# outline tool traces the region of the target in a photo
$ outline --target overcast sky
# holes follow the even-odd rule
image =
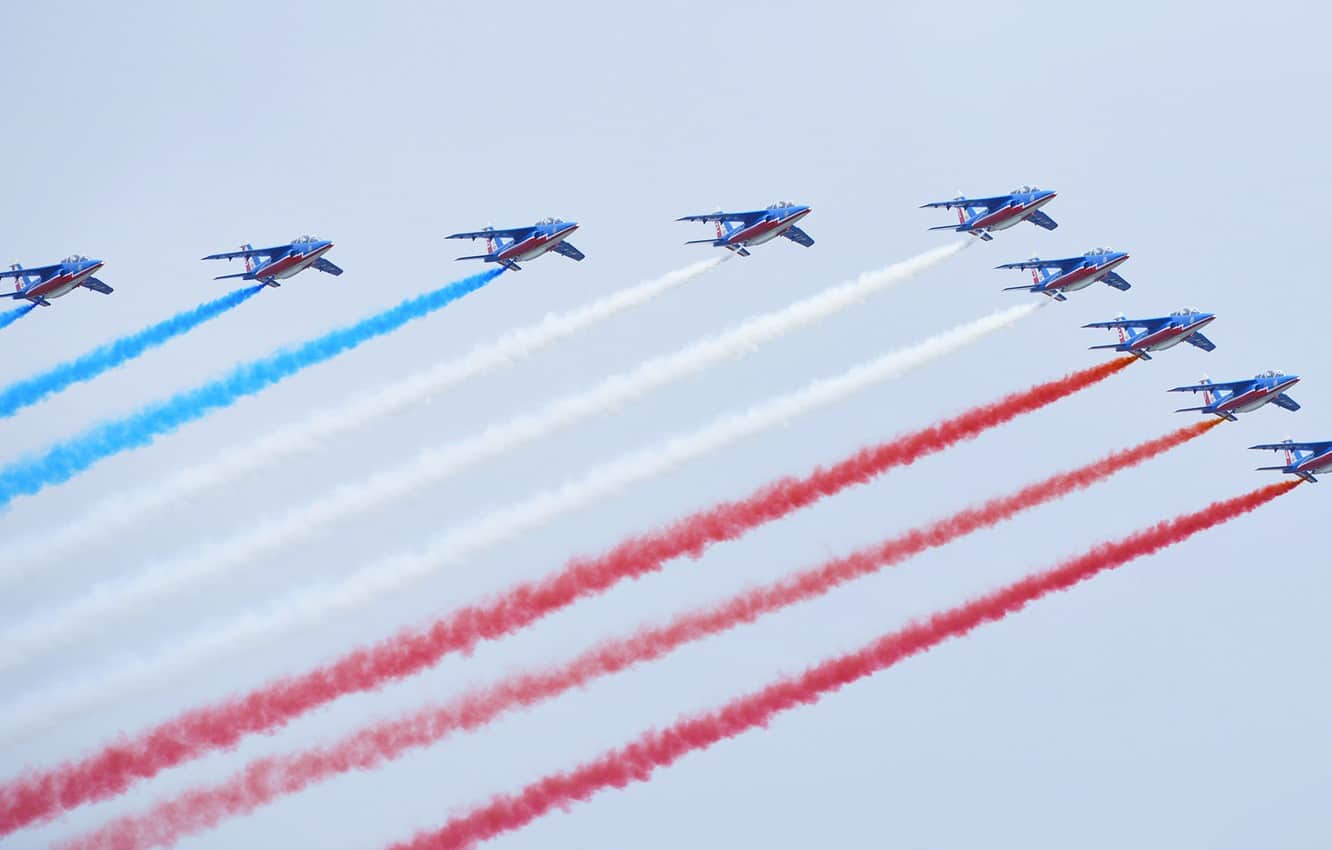
[[[377,848],[554,769],[572,766],[682,712],[702,709],[1141,525],[1274,480],[1248,445],[1285,438],[1332,439],[1324,226],[1330,180],[1326,4],[740,2],[275,4],[17,3],[5,13],[0,261],[38,265],[76,252],[103,259],[112,297],[80,290],[0,332],[0,377],[18,379],[227,290],[201,255],[313,233],[332,240],[341,278],[307,273],[125,367],[0,422],[5,461],[477,269],[442,234],[557,215],[580,223],[581,264],[551,254],[437,314],[15,505],[0,517],[4,533],[22,537],[73,522],[104,499],[522,325],[706,256],[705,226],[673,223],[682,214],[789,199],[812,205],[810,250],[781,239],[637,311],[402,414],[198,498],[71,559],[0,600],[6,623],[361,478],[759,313],[954,238],[925,230],[950,218],[917,205],[958,192],[991,195],[1027,182],[1057,189],[1054,233],[1023,225],[852,311],[283,552],[115,632],[0,679],[0,701],[108,668],[400,550],[610,459],[1029,296],[998,291],[1024,280],[993,265],[1107,245],[1131,252],[1125,294],[1099,284],[964,352],[487,552],[413,590],[261,653],[231,659],[2,753],[3,774],[83,752],[112,735],[318,662],[672,518],[1001,394],[1100,361],[1110,335],[1079,326],[1116,315],[1157,316],[1186,305],[1217,313],[1211,354],[1184,345],[1068,401],[563,613],[517,636],[377,694],[346,699],[269,737],[166,773],[120,798],[8,838],[6,847],[39,847],[236,768],[258,753],[293,751],[731,593],[1189,422],[1170,386],[1279,368],[1303,375],[1295,414],[1269,406],[1137,470],[837,592],[367,773],[341,777],[181,844],[202,850],[241,847]],[[1324,487],[1304,487],[1258,513],[1061,595],[620,790],[492,842],[495,848],[862,847],[1325,847],[1332,843],[1332,733]]]

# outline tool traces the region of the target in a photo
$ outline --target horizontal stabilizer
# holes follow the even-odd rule
[[[214,280],[230,279],[235,278],[245,278],[251,273],[247,272],[240,272],[242,273],[228,274],[215,277]]]
[[[1037,292],[1042,291],[1042,288],[1038,285],[1020,285],[1018,286],[1004,287],[1002,291],[1020,291]]]
[[[933,231],[946,230],[961,231],[965,229],[964,225],[950,224],[949,225],[933,226],[927,229]]]
[[[485,254],[483,255],[473,255],[463,256],[455,258],[455,261],[478,259],[480,259],[491,262],[498,262],[496,255],[490,254]]]
[[[114,292],[113,288],[98,279],[94,277],[89,277],[82,282],[82,286],[99,293],[108,295]]]
[[[1186,342],[1208,352],[1215,350],[1215,344],[1209,339],[1199,332],[1195,332],[1184,339]]]
[[[699,240],[690,240],[683,244],[707,244],[719,247],[726,244],[724,240],[716,239],[703,239]]]
[[[1258,471],[1285,471],[1287,467],[1283,465],[1279,466],[1271,466],[1259,467],[1255,469]]]
[[[1131,285],[1123,278],[1116,273],[1112,271],[1105,274],[1103,279],[1105,283],[1114,288],[1123,291],[1130,289]]]

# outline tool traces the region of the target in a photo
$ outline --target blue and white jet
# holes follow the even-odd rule
[[[1314,475],[1332,471],[1332,441],[1324,442],[1297,442],[1287,439],[1281,443],[1256,445],[1249,448],[1257,450],[1285,451],[1285,465],[1262,467],[1257,469],[1264,471],[1273,470],[1297,476],[1311,483],[1318,483]]]
[[[27,300],[40,306],[50,306],[49,299],[61,297],[76,288],[81,287],[103,294],[110,294],[115,290],[92,275],[104,265],[102,261],[75,254],[65,258],[58,263],[44,266],[25,268],[18,264],[11,265],[8,271],[0,271],[0,279],[15,278],[15,292],[5,293],[1,297]]]
[[[1036,256],[1026,261],[1003,264],[995,268],[1031,270],[1033,283],[1029,285],[1006,287],[1004,291],[1015,291],[1020,290],[1043,294],[1059,301],[1066,301],[1065,293],[1081,290],[1100,280],[1120,291],[1129,290],[1130,284],[1112,270],[1129,259],[1130,254],[1106,248],[1097,248],[1076,257],[1042,260]]]
[[[488,263],[496,263],[512,271],[522,270],[517,262],[531,260],[549,251],[553,251],[576,261],[585,260],[585,255],[566,240],[579,226],[576,222],[570,222],[549,216],[530,226],[502,229],[487,227],[479,231],[456,233],[445,237],[449,239],[486,239],[488,253],[455,258],[459,260],[480,259]]]
[[[931,230],[950,230],[972,234],[985,241],[992,240],[992,231],[1007,229],[1025,220],[1047,230],[1054,230],[1059,225],[1040,209],[1058,195],[1055,191],[1024,185],[1006,194],[991,197],[967,198],[960,194],[954,199],[923,204],[921,208],[954,208],[958,210],[959,224],[932,227]]]
[[[308,235],[304,235],[286,244],[257,249],[248,244],[242,245],[240,250],[207,255],[204,260],[231,259],[244,259],[246,270],[240,273],[217,276],[217,280],[235,278],[258,281],[267,286],[279,287],[278,280],[288,278],[310,267],[331,275],[340,276],[344,271],[323,256],[333,247],[333,242]]]
[[[1131,354],[1143,360],[1151,360],[1150,352],[1166,350],[1184,342],[1208,352],[1215,350],[1215,344],[1201,333],[1201,329],[1216,319],[1214,314],[1200,312],[1191,308],[1183,308],[1163,317],[1138,319],[1128,319],[1121,315],[1114,320],[1087,324],[1083,328],[1103,328],[1116,330],[1119,336],[1119,342],[1114,344],[1090,346],[1091,350],[1108,349]]]
[[[691,240],[684,244],[709,244],[715,247],[723,247],[740,256],[750,256],[748,248],[763,244],[781,236],[805,247],[812,247],[815,241],[795,224],[812,212],[811,206],[796,204],[789,201],[779,201],[759,210],[740,212],[719,211],[712,213],[683,216],[676,221],[716,222],[716,237],[711,239]]]
[[[1232,382],[1216,383],[1205,377],[1197,384],[1172,388],[1170,392],[1203,392],[1205,406],[1184,408],[1175,412],[1200,412],[1217,416],[1230,421],[1236,421],[1236,413],[1253,411],[1269,402],[1290,411],[1297,411],[1301,407],[1285,391],[1300,381],[1299,375],[1287,375],[1283,372],[1268,370],[1250,379]]]

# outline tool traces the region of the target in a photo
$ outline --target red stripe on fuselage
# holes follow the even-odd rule
[[[738,231],[727,238],[727,243],[731,245],[745,244],[749,241],[778,229],[787,229],[812,211],[805,210],[782,219],[767,221],[762,221]]]
[[[999,224],[1012,220],[1016,221],[1034,211],[1047,202],[1054,199],[1055,195],[1034,199],[1029,204],[1020,204],[1016,206],[1007,206],[981,217],[974,222],[966,226],[966,230],[975,230],[995,227]]]
[[[39,297],[46,296],[55,291],[62,288],[75,286],[103,266],[105,264],[99,263],[94,266],[74,274],[62,274],[48,280],[39,282],[25,292],[25,297]]]
[[[1186,337],[1213,321],[1215,317],[1210,317],[1183,327],[1166,327],[1144,336],[1132,345],[1136,348],[1149,348],[1163,343],[1176,337],[1181,341]]]
[[[549,250],[578,228],[575,226],[570,226],[558,232],[544,235],[538,234],[532,236],[505,249],[496,256],[498,260],[510,260],[522,257],[539,248],[546,246],[544,250]]]
[[[1298,380],[1293,380],[1270,387],[1256,387],[1218,403],[1216,409],[1220,411],[1228,411],[1249,403],[1261,396],[1269,396],[1274,397],[1295,384]]]

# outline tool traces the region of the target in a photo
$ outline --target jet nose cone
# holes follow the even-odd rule
[[[1057,192],[1052,190],[1046,190],[1040,193],[1040,197],[1044,199],[1052,199],[1057,197]]]

